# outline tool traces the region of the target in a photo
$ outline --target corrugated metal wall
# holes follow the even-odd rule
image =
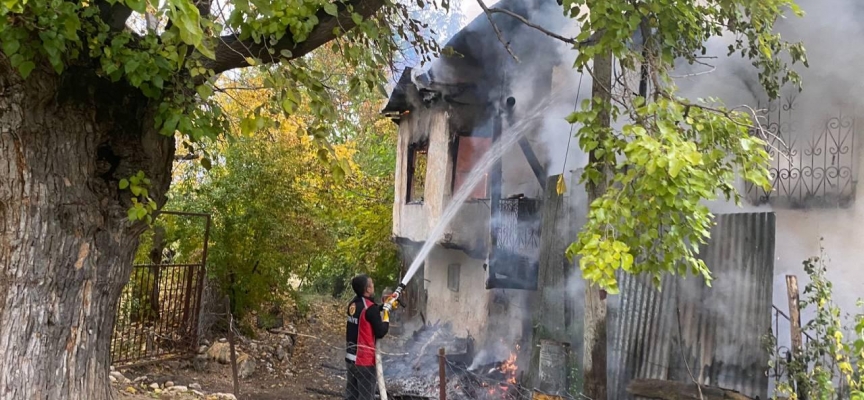
[[[767,398],[768,379],[766,375],[768,356],[761,339],[770,331],[774,261],[775,217],[773,213],[720,214],[712,231],[709,245],[700,249],[700,257],[705,261],[715,278],[709,289],[699,277],[665,277],[661,283],[662,291],[657,291],[646,277],[620,275],[621,294],[615,318],[610,327],[609,360],[609,399],[632,399],[625,390],[629,380],[638,378],[661,379],[691,382],[687,366],[701,383],[736,390],[751,397]],[[680,335],[677,315],[680,311]]]

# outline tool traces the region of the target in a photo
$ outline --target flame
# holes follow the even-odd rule
[[[516,352],[511,352],[511,353],[507,360],[503,362],[499,368],[499,370],[507,376],[506,381],[511,384],[516,384],[516,377],[517,367],[516,363],[517,357],[517,353],[520,348],[518,344],[516,347]]]

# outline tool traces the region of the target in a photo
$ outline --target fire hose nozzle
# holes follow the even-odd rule
[[[406,286],[404,283],[400,283],[397,287],[393,294],[394,297],[397,298],[399,297]]]
[[[388,308],[395,309],[399,304],[399,299],[401,294],[405,287],[405,284],[401,283],[397,286],[395,291],[390,295],[386,302],[389,306]]]

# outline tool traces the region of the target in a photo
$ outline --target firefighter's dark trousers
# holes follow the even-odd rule
[[[373,400],[376,389],[376,370],[374,366],[369,367],[357,366],[353,363],[346,361],[347,371],[347,379],[345,400]]]

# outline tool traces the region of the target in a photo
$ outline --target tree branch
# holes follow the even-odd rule
[[[204,67],[211,69],[218,74],[233,69],[251,66],[245,58],[251,57],[261,60],[265,63],[274,62],[281,58],[279,54],[281,50],[287,50],[292,53],[290,59],[295,59],[303,56],[337,37],[335,31],[338,27],[340,32],[348,31],[356,26],[352,18],[352,13],[348,7],[366,19],[373,15],[384,6],[386,0],[352,0],[345,3],[336,3],[338,7],[337,17],[329,15],[322,8],[316,15],[319,21],[306,40],[297,44],[290,33],[286,33],[281,40],[272,46],[255,43],[251,40],[239,40],[238,35],[229,35],[221,37],[215,51],[216,60],[204,59]],[[268,49],[274,49],[275,55],[269,53]]]
[[[188,153],[190,154],[180,155],[175,155],[174,157],[174,161],[184,161],[193,160],[201,158],[199,154]]]
[[[498,39],[504,46],[507,51],[516,62],[520,62],[518,58],[513,52],[509,44],[509,42],[505,41],[500,30],[492,19],[492,13],[490,9],[486,6],[483,0],[477,0],[493,29]]]
[[[482,7],[499,38],[504,43],[497,26],[492,22],[491,15],[497,13],[505,14],[517,20],[523,24],[548,36],[555,39],[572,45],[576,47],[595,45],[606,30],[601,29],[597,31],[584,41],[579,41],[574,38],[570,38],[557,34],[529,21],[527,18],[512,11],[499,8],[488,8],[482,0],[477,0],[481,7]],[[507,46],[508,52],[510,51],[509,46]]]

